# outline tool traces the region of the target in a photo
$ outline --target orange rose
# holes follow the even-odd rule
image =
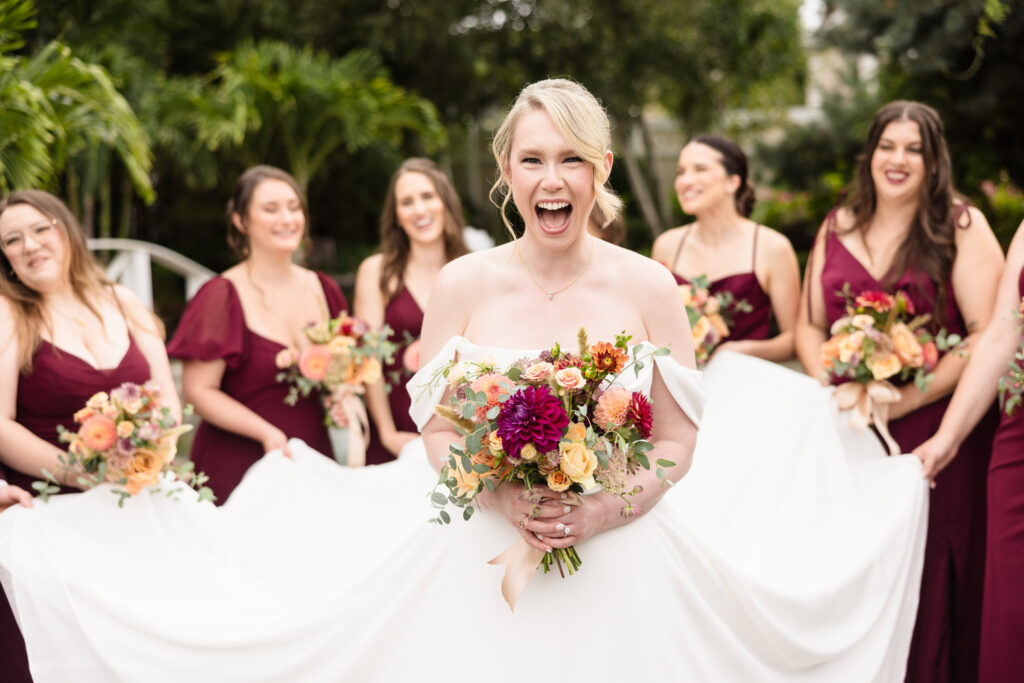
[[[839,356],[839,360],[844,363],[849,363],[854,354],[860,352],[863,342],[865,336],[863,332],[858,331],[851,334],[845,334],[840,336],[838,344]]]
[[[561,470],[555,470],[547,475],[547,486],[553,490],[553,491],[560,492],[567,490],[571,485],[572,481],[569,476]]]
[[[867,366],[876,380],[884,380],[896,374],[900,371],[902,366],[898,357],[894,353],[884,354],[875,353],[867,362]]]
[[[903,363],[912,368],[921,368],[924,364],[924,358],[923,349],[916,336],[904,323],[897,323],[892,327],[891,334],[896,354]]]
[[[130,494],[135,495],[143,488],[157,483],[163,466],[164,461],[154,450],[139,448],[135,452],[128,467],[124,473],[127,480],[125,487]]]

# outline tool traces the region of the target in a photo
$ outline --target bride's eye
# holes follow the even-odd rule
[[[535,157],[524,157],[521,161],[522,164],[539,164],[540,160]]]
[[[581,157],[577,156],[570,156],[565,159],[565,163],[582,163],[585,161]]]

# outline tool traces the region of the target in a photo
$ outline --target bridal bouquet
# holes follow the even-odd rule
[[[295,405],[300,395],[305,397],[314,392],[322,397],[326,413],[325,422],[329,428],[348,428],[347,441],[333,438],[337,459],[351,465],[363,465],[368,428],[368,419],[360,395],[365,392],[365,386],[380,380],[383,362],[389,363],[397,345],[387,340],[392,330],[386,326],[379,330],[371,330],[366,322],[343,313],[336,318],[308,325],[303,331],[310,344],[300,351],[288,348],[278,353],[275,362],[279,370],[276,380],[292,384],[285,401],[289,405]]]
[[[926,390],[940,353],[955,347],[962,341],[958,335],[947,335],[943,330],[933,337],[925,327],[931,316],[927,314],[916,316],[912,302],[902,290],[892,295],[877,291],[867,291],[855,296],[851,294],[848,285],[838,294],[845,297],[847,314],[834,322],[830,331],[831,336],[821,346],[821,362],[833,383],[839,383],[834,395],[841,410],[852,410],[851,422],[861,428],[873,423],[889,448],[890,454],[898,454],[899,448],[887,430],[889,404],[899,401],[900,393],[889,380],[913,381],[922,393]]]
[[[1024,391],[1024,342],[1021,341],[1010,363],[1008,372],[999,379],[998,385],[1001,410],[1005,411],[1007,415],[1012,415],[1021,404]],[[1024,297],[1022,297],[1019,308],[1015,313],[1018,318],[1024,317]]]
[[[157,483],[168,473],[198,490],[200,500],[214,500],[212,490],[204,485],[208,478],[202,473],[195,473],[193,463],[174,464],[178,437],[191,429],[191,425],[178,425],[167,406],[161,405],[158,385],[151,381],[142,385],[126,382],[109,392],[95,393],[73,417],[80,426],[75,432],[58,425],[59,439],[68,444],[68,457],[61,456],[60,462],[65,471],[75,470],[79,472],[78,483],[87,488],[107,481],[123,488],[112,489],[119,497],[119,505],[123,506],[124,500]],[[32,483],[43,500],[59,491],[55,477],[44,469],[45,480]]]
[[[744,300],[736,301],[731,292],[710,293],[708,278],[703,275],[695,278],[692,283],[679,285],[679,291],[688,316],[696,359],[699,366],[706,364],[719,343],[729,336],[733,315],[737,312],[750,312],[753,308]]]
[[[508,481],[521,482],[529,491],[540,484],[555,492],[568,492],[567,504],[581,504],[580,494],[601,486],[605,492],[623,498],[622,516],[637,516],[641,512],[628,498],[640,492],[640,487],[627,488],[626,478],[640,467],[650,469],[652,406],[648,396],[616,385],[617,379],[630,368],[638,374],[649,357],[668,355],[668,348],[659,348],[644,354],[634,345],[631,358],[627,344],[631,336],[618,335],[614,344],[602,341],[590,346],[585,330],[580,329],[576,354],[555,346],[534,358],[523,358],[506,368],[497,368],[493,362],[454,362],[442,366],[431,379],[431,385],[446,378],[451,393],[448,402],[435,406],[435,413],[453,423],[464,441],[453,445],[438,482],[447,492],[432,492],[432,502],[439,512],[434,522],[449,524],[448,503],[463,509],[463,519],[470,520],[476,496],[485,488],[491,492]],[[563,576],[578,569],[582,561],[573,546],[538,555],[529,572],[542,565],[546,573],[554,564]],[[663,468],[675,464],[661,458],[656,462],[658,477],[667,482]],[[545,494],[537,490],[534,502],[540,502]]]

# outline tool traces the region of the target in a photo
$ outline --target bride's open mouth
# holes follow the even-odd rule
[[[565,231],[569,225],[573,209],[569,202],[562,200],[551,200],[536,203],[535,210],[540,227],[545,233],[556,234]]]

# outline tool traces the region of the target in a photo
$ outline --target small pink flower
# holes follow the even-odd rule
[[[418,371],[420,367],[420,340],[416,339],[408,345],[403,354],[403,364],[406,369],[414,373]]]
[[[299,369],[302,375],[306,378],[313,381],[322,381],[326,375],[332,359],[330,352],[326,346],[317,344],[310,346],[303,350],[299,362]]]
[[[922,345],[923,365],[926,371],[932,370],[938,362],[938,351],[937,346],[934,341],[930,341]]]

